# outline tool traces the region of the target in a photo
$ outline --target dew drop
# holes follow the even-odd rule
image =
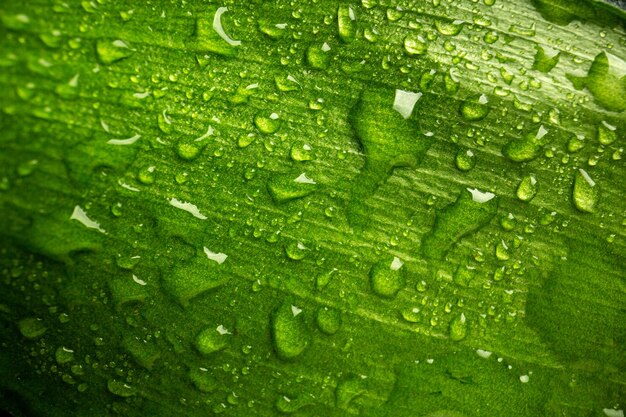
[[[380,261],[370,268],[370,284],[373,291],[376,295],[385,298],[394,298],[397,294],[405,285],[406,281],[404,276],[403,263],[399,258],[395,257],[391,261],[387,260]]]
[[[580,211],[590,213],[594,211],[599,198],[599,191],[596,183],[585,170],[579,169],[574,178],[572,196],[575,207]]]

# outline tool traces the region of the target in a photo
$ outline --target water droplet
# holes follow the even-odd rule
[[[404,40],[404,47],[407,53],[412,56],[418,55],[422,55],[426,53],[428,49],[428,45],[425,39],[421,36],[409,35]]]
[[[591,6],[593,5],[582,2],[574,2],[567,0],[532,0],[532,3],[543,18],[551,22],[561,25],[566,25],[573,20],[583,21],[592,18],[595,14],[595,9]]]
[[[397,21],[401,19],[404,15],[404,10],[402,9],[399,6],[395,8],[388,8],[386,11],[386,15],[389,21]]]
[[[268,190],[273,200],[277,203],[282,203],[307,196],[317,190],[318,186],[315,182],[303,173],[298,176],[294,175],[282,175],[278,174],[273,176],[268,183]]]
[[[278,411],[284,414],[292,414],[296,412],[305,406],[313,404],[313,402],[311,398],[303,396],[295,398],[291,398],[286,396],[281,396],[275,401],[275,406]]]
[[[228,262],[222,264],[209,258],[206,253],[200,252],[190,259],[181,261],[173,267],[169,273],[164,273],[162,280],[163,289],[172,297],[183,306],[188,305],[191,300],[213,289],[225,284],[231,278],[225,272]]]
[[[366,379],[356,375],[351,375],[346,377],[338,383],[335,392],[335,401],[336,407],[349,413],[350,414],[359,414],[359,410],[356,405],[353,404],[357,398],[367,391]]]
[[[115,395],[121,397],[130,397],[135,395],[136,393],[135,389],[130,386],[130,385],[120,381],[113,379],[109,379],[107,382],[107,387],[110,392]]]
[[[575,207],[581,211],[590,213],[594,211],[599,198],[599,191],[596,183],[585,170],[579,169],[574,178],[572,196]]]
[[[573,153],[578,151],[584,147],[584,141],[585,137],[582,135],[575,135],[570,138],[567,145],[567,148],[569,152]]]
[[[462,340],[466,337],[468,324],[465,315],[462,313],[456,317],[450,322],[449,329],[449,335],[450,339],[454,341],[458,341]]]
[[[521,181],[517,188],[516,195],[521,201],[528,202],[534,198],[538,190],[538,187],[536,177],[533,175],[527,175]]]
[[[464,21],[461,20],[439,19],[435,21],[435,26],[438,32],[443,35],[450,36],[454,36],[458,35],[461,31],[463,27]]]
[[[331,47],[326,43],[319,45],[312,45],[307,49],[306,56],[307,61],[310,66],[316,69],[324,70],[328,68],[330,61],[330,53]]]
[[[476,163],[476,159],[475,155],[472,150],[464,149],[459,149],[456,155],[455,160],[456,165],[459,170],[464,171],[469,171],[474,167]]]
[[[195,346],[198,351],[199,352],[204,355],[210,355],[215,352],[225,349],[230,342],[231,336],[231,332],[226,329],[223,325],[218,325],[220,326],[206,328],[197,335],[195,339]]]
[[[338,9],[337,15],[338,19],[338,30],[341,40],[347,43],[351,42],[355,39],[356,33],[356,15],[352,7],[348,5],[340,5]]]
[[[616,127],[610,124],[603,120],[598,126],[597,133],[597,138],[600,144],[607,146],[613,143],[617,138]]]
[[[18,321],[18,327],[21,334],[26,338],[30,339],[34,339],[38,338],[44,334],[47,330],[41,319],[35,318],[26,318]]]
[[[304,315],[301,310],[294,306],[288,303],[285,303],[272,312],[270,320],[272,334],[273,344],[278,357],[284,360],[289,360],[301,355],[310,343],[310,336],[304,319]],[[294,314],[299,310],[299,314]]]
[[[367,205],[367,201],[384,181],[392,174],[394,167],[416,167],[421,161],[432,143],[433,138],[425,135],[421,135],[415,122],[410,119],[405,119],[394,107],[395,95],[387,92],[371,91],[363,91],[360,98],[349,115],[349,120],[355,132],[359,147],[365,157],[365,163],[360,173],[354,179],[349,202],[348,218],[352,227],[357,229],[365,226],[369,221],[371,209]]]
[[[281,38],[285,35],[286,31],[287,25],[286,23],[276,23],[267,18],[260,18],[258,24],[259,30],[266,35],[275,40]]]
[[[288,258],[294,260],[301,260],[305,258],[308,249],[300,242],[290,242],[285,248],[285,252]]]
[[[98,40],[96,44],[96,50],[100,62],[106,65],[119,61],[132,55],[133,51],[126,42],[119,40]]]
[[[420,320],[420,309],[417,307],[408,307],[410,308],[406,308],[401,311],[401,315],[403,319],[410,323],[418,323]]]
[[[556,66],[558,62],[560,57],[560,53],[559,51],[546,46],[542,46],[536,45],[536,53],[534,59],[533,67],[532,68],[544,73],[548,73],[550,71]]]
[[[546,136],[549,131],[541,125],[536,132],[534,131],[528,133],[521,138],[513,139],[503,147],[502,152],[505,156],[515,162],[526,162],[534,159],[539,156],[544,146],[547,142]]]
[[[505,261],[509,259],[510,259],[509,247],[504,240],[500,240],[497,244],[495,248],[495,250],[496,258],[501,261]]]
[[[209,7],[202,15],[196,19],[195,35],[192,40],[189,46],[196,51],[211,52],[227,57],[231,57],[237,54],[241,41],[232,39],[224,29],[223,20],[223,15],[228,9],[225,7]]]
[[[334,274],[338,271],[334,269],[330,271],[322,274],[321,274],[316,277],[316,288],[320,291],[324,289],[330,282]]]
[[[58,364],[63,365],[61,364],[66,364],[73,361],[74,357],[74,351],[68,348],[64,347],[60,347],[56,349],[55,354],[55,359]]]
[[[474,232],[488,224],[498,211],[498,198],[492,193],[485,193],[469,188],[462,191],[456,201],[443,209],[438,213],[433,227],[430,233],[425,236],[422,242],[422,252],[428,257],[434,259],[443,259],[447,253],[461,238]]]
[[[370,270],[370,284],[374,293],[380,297],[389,298],[395,297],[400,290],[404,287],[406,281],[404,276],[403,263],[399,258],[395,257],[391,260],[385,260],[377,262]]]
[[[463,287],[469,287],[474,279],[476,274],[475,268],[470,266],[464,265],[459,265],[453,276],[453,279],[456,284]]]
[[[598,104],[606,109],[610,111],[620,112],[626,110],[626,62],[615,56],[606,52],[601,52],[595,58],[588,72],[587,76],[582,78],[569,74],[568,77],[577,89],[586,87],[591,93]]]
[[[313,158],[313,154],[312,149],[310,145],[302,141],[296,141],[292,146],[290,151],[290,155],[292,160],[300,162],[312,160]]]
[[[39,161],[35,159],[34,160],[30,160],[26,162],[24,162],[18,165],[17,170],[17,174],[22,177],[25,177],[30,175],[34,172],[37,167],[39,163]]]
[[[137,175],[137,179],[143,184],[146,185],[150,185],[154,183],[155,181],[155,166],[151,166],[141,169]]]
[[[267,134],[271,134],[276,132],[281,128],[282,121],[277,113],[272,113],[266,117],[266,115],[258,114],[254,117],[254,123],[261,133]]]
[[[202,149],[202,148],[192,143],[191,143],[181,141],[176,144],[176,153],[182,160],[187,161],[191,161],[198,157]]]
[[[206,393],[213,392],[218,386],[217,380],[215,378],[209,370],[205,368],[199,368],[195,367],[189,370],[189,377],[196,388],[200,391]]]
[[[490,109],[487,105],[489,100],[486,95],[483,94],[475,96],[469,98],[462,103],[460,107],[460,112],[464,119],[468,121],[479,121],[485,118],[488,114]]]
[[[317,316],[316,320],[319,328],[322,332],[329,335],[333,335],[338,331],[341,326],[342,322],[341,312],[335,309],[327,307],[320,307],[317,312]]]

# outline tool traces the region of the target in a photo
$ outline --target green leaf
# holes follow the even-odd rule
[[[329,416],[450,417],[623,416],[626,394],[626,168],[623,162],[626,133],[626,14],[598,1],[497,0],[314,2],[131,2],[43,0],[36,3],[2,2],[0,9],[0,405],[16,416],[210,416]]]

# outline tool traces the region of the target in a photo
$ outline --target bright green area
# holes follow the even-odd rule
[[[315,1],[133,2],[42,0],[37,2],[4,1],[0,6],[0,278],[0,406],[19,416],[324,416],[455,417],[620,416],[626,408],[626,171],[623,155],[626,144],[626,16],[599,2],[554,0]]]

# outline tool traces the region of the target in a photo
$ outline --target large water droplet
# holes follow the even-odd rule
[[[422,242],[422,250],[425,256],[434,259],[443,259],[452,246],[463,237],[478,230],[488,224],[498,211],[498,198],[492,193],[484,192],[474,189],[467,189],[462,191],[456,201],[443,209],[438,213],[431,232],[425,236]]]
[[[450,36],[455,36],[460,33],[463,27],[464,21],[460,20],[443,19],[439,19],[435,21],[435,26],[438,32],[443,35]]]
[[[536,178],[534,175],[526,175],[522,180],[518,186],[516,192],[517,197],[522,201],[527,202],[534,198],[538,190],[538,186]]]
[[[236,55],[241,42],[230,37],[224,29],[223,15],[228,9],[225,7],[209,7],[202,15],[196,19],[195,35],[192,40],[189,46],[197,51],[210,52],[229,57]]]
[[[328,68],[330,61],[330,55],[331,47],[326,43],[320,45],[312,45],[307,49],[306,56],[307,61],[310,66],[316,69],[320,69],[322,70]]]
[[[377,263],[370,269],[370,284],[374,293],[385,298],[393,298],[405,285],[406,281],[404,275],[403,263],[399,258],[395,257],[391,260],[384,260]]]
[[[209,258],[205,252],[197,255],[189,260],[182,261],[173,267],[169,273],[164,273],[162,280],[163,289],[184,307],[194,298],[226,283],[230,278],[225,269],[227,262],[223,264]]]
[[[456,165],[459,170],[464,171],[469,171],[474,167],[476,163],[476,159],[475,155],[473,151],[468,149],[459,149],[456,155],[455,160]]]
[[[488,114],[490,109],[488,105],[487,105],[489,101],[486,95],[482,94],[469,98],[462,103],[460,107],[460,112],[464,119],[470,121],[478,121],[484,119]]]
[[[560,56],[560,51],[550,48],[546,46],[542,46],[536,45],[536,53],[534,59],[533,68],[543,73],[547,73],[553,69],[557,64],[559,60]]]
[[[133,55],[133,51],[126,42],[119,40],[98,40],[96,44],[96,50],[100,61],[104,64],[111,64]]]
[[[462,313],[456,317],[450,322],[449,329],[449,335],[450,339],[454,341],[458,341],[462,340],[466,337],[468,324],[465,315]]]
[[[626,62],[612,54],[605,52],[601,52],[595,58],[590,68],[586,77],[580,78],[573,75],[568,76],[573,83],[575,87],[579,89],[585,87],[589,90],[598,104],[608,110],[618,112],[626,111]]]
[[[113,394],[120,397],[130,397],[135,395],[136,393],[135,389],[128,384],[114,379],[109,379],[107,382],[107,389]]]
[[[58,364],[66,364],[73,361],[74,357],[74,352],[73,350],[63,346],[58,348],[57,348],[55,352],[55,359]]]
[[[254,118],[254,123],[261,133],[270,134],[277,132],[281,128],[282,121],[277,113],[272,113],[268,115],[262,114],[257,114]]]
[[[579,169],[574,178],[572,194],[573,201],[576,208],[581,211],[590,213],[593,212],[598,201],[599,197],[599,191],[596,183],[585,170]]]
[[[335,399],[336,407],[349,413],[350,414],[359,414],[359,410],[356,405],[354,405],[356,399],[367,391],[366,379],[356,375],[350,375],[339,382],[335,391]]]
[[[47,330],[42,320],[37,318],[26,318],[18,321],[18,327],[21,334],[26,338],[31,339],[35,339],[43,335]]]
[[[426,41],[422,36],[416,35],[408,35],[404,40],[404,47],[407,53],[412,56],[417,55],[422,55],[426,53],[428,49],[428,45]]]
[[[269,181],[267,187],[272,199],[277,203],[282,203],[307,196],[317,190],[318,186],[314,180],[313,180],[303,173],[299,175],[282,175],[278,174],[273,176]]]
[[[338,27],[339,35],[342,40],[347,43],[351,42],[355,39],[356,33],[356,15],[352,7],[348,5],[340,5],[338,9],[337,15],[338,19]]]
[[[199,368],[195,367],[189,370],[189,377],[194,385],[199,391],[207,393],[213,391],[217,388],[218,384],[216,379],[208,369],[204,368]]]
[[[319,328],[322,332],[326,334],[331,335],[335,334],[341,326],[342,322],[341,312],[335,309],[327,307],[320,307],[317,312],[316,322]]]
[[[275,350],[279,358],[286,360],[292,359],[302,354],[310,342],[310,334],[304,319],[304,314],[300,308],[288,303],[284,303],[273,311],[270,318],[270,322],[273,342]]]
[[[597,133],[597,138],[600,144],[607,146],[613,143],[617,138],[616,126],[610,124],[603,120],[598,126]]]
[[[360,173],[354,180],[349,203],[348,217],[352,227],[361,228],[367,224],[370,216],[370,210],[366,203],[376,190],[393,172],[394,168],[406,166],[415,167],[420,163],[434,139],[430,136],[420,135],[416,123],[409,118],[404,118],[408,112],[407,101],[402,101],[402,113],[397,109],[399,105],[396,101],[397,93],[374,91],[363,91],[360,98],[350,113],[349,120],[355,131],[359,146],[365,157],[365,163]]]
[[[204,355],[208,355],[221,350],[227,347],[232,336],[231,332],[222,325],[215,327],[209,327],[201,331],[196,337],[195,342],[195,346],[198,351],[199,352]]]
[[[521,138],[513,139],[503,147],[502,152],[509,159],[516,162],[526,162],[535,159],[540,153],[547,141],[546,137],[548,130],[541,125],[536,131],[529,132]]]

